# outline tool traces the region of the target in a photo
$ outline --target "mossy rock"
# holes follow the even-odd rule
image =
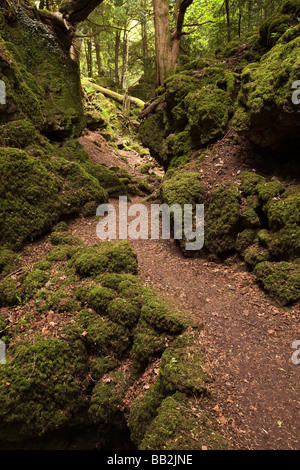
[[[0,305],[1,307],[10,306],[15,306],[19,304],[21,300],[21,294],[19,290],[16,285],[15,281],[12,279],[7,278],[7,279],[2,280],[0,283]]]
[[[300,300],[300,262],[298,260],[293,263],[289,263],[284,261],[278,262],[263,262],[258,264],[255,269],[255,273],[257,277],[261,282],[265,290],[278,300],[283,305],[288,305]]]
[[[164,180],[160,188],[161,198],[165,202],[170,206],[174,204],[181,204],[179,205],[190,204],[194,205],[197,204],[202,204],[204,200],[204,189],[201,183],[201,178],[198,173],[192,172],[179,171],[175,171],[170,178]]]
[[[162,333],[152,326],[143,320],[140,320],[134,333],[133,345],[131,352],[131,356],[133,363],[133,369],[138,372],[143,370],[151,361],[160,356],[167,347],[167,343],[170,337],[167,333]]]
[[[19,261],[20,258],[18,254],[4,247],[0,247],[0,278],[5,276],[15,270],[18,265]]]
[[[235,247],[238,252],[242,255],[244,254],[246,249],[252,244],[256,236],[257,232],[256,230],[250,229],[246,229],[244,230],[238,234]]]
[[[41,436],[50,431],[55,431],[66,426],[70,426],[86,405],[86,397],[83,383],[86,372],[86,359],[84,350],[79,344],[71,346],[66,342],[57,338],[42,339],[36,336],[34,344],[21,342],[14,349],[8,348],[8,359],[5,365],[0,366],[0,441],[14,442]]]
[[[227,445],[219,429],[212,423],[212,419],[202,407],[199,403],[182,393],[176,391],[176,393],[164,399],[159,407],[157,415],[146,430],[144,437],[139,445],[139,450],[156,450],[160,451],[167,450],[202,450],[204,447],[210,450],[226,450]]]
[[[187,322],[180,318],[180,314],[173,312],[161,298],[150,289],[144,289],[143,304],[141,310],[141,319],[145,321],[159,331],[163,332],[167,332],[170,334],[179,334],[186,328]]]
[[[268,250],[262,246],[258,243],[254,243],[254,244],[247,248],[244,253],[244,258],[245,262],[251,266],[253,268],[259,263],[272,260],[272,257]]]
[[[120,241],[118,242],[102,242],[101,244],[88,248],[82,250],[74,257],[73,262],[78,274],[85,277],[93,276],[97,276],[105,271],[114,273],[131,273],[135,274],[137,271],[137,258],[130,244],[126,241]]]
[[[96,313],[91,310],[87,309],[78,313],[70,324],[65,326],[65,333],[67,338],[71,341],[77,338],[79,338],[88,351],[98,356],[110,356],[112,355],[117,358],[121,358],[125,351],[130,345],[130,336],[128,330],[126,330],[120,325],[101,317]]]
[[[166,350],[162,356],[160,366],[160,374],[161,386],[164,391],[168,393],[173,393],[177,390],[187,393],[192,393],[198,395],[207,394],[207,384],[211,382],[212,378],[206,370],[206,356],[204,350],[199,343],[199,332],[195,331],[190,331],[178,336]]]
[[[42,288],[46,284],[49,279],[50,275],[46,272],[45,271],[35,267],[32,271],[27,274],[23,282],[22,288],[22,292],[24,296],[28,299],[28,298],[32,298],[38,290]]]
[[[208,200],[205,218],[205,248],[211,253],[221,256],[225,256],[234,250],[237,236],[240,231],[240,202],[241,196],[237,188],[233,186],[227,188],[220,186],[210,194]]]
[[[248,171],[244,172],[242,172],[239,176],[240,182],[241,180],[241,185],[240,187],[243,192],[247,196],[253,196],[257,195],[257,188],[258,184],[262,184],[266,181],[264,177],[256,173]]]
[[[140,315],[140,310],[136,303],[130,301],[125,299],[117,298],[108,304],[107,313],[111,320],[131,330],[137,323]]]
[[[106,287],[99,287],[97,286],[90,290],[88,296],[88,302],[89,306],[95,310],[98,314],[103,315],[107,314],[108,308],[110,303],[115,299],[116,295],[115,291]]]
[[[300,35],[287,42],[279,39],[274,47],[262,57],[259,63],[251,64],[243,69],[241,77],[241,85],[235,107],[235,112],[232,122],[233,128],[252,142],[261,147],[277,147],[287,140],[295,138],[299,135],[299,127],[298,123],[299,107],[292,103],[292,84],[299,78],[299,65],[297,61],[300,45]]]
[[[161,389],[159,379],[157,379],[155,383],[142,396],[135,399],[131,406],[128,420],[128,424],[131,434],[131,440],[137,445],[139,445],[143,438],[146,432],[147,428],[151,423],[153,419],[157,416],[158,411],[157,411],[161,403],[166,396]]]
[[[112,423],[112,421],[119,421],[119,425],[124,425],[124,418],[120,409],[121,407],[123,398],[129,386],[128,381],[128,377],[120,372],[113,373],[113,377],[108,383],[98,383],[94,388],[89,409],[89,412],[92,422],[104,427]]]
[[[300,258],[300,226],[296,224],[287,224],[280,230],[272,234],[266,239],[266,243],[269,251],[271,255],[275,256],[278,260],[285,261],[291,261]]]

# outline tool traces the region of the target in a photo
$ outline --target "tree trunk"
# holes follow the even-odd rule
[[[170,23],[169,0],[153,0],[154,8],[155,39],[156,55],[156,86],[161,86],[166,78],[175,72],[177,65],[180,46],[183,30],[184,19],[187,8],[192,4],[193,0],[177,0],[176,3],[174,12],[175,26],[173,33],[170,32]]]
[[[227,27],[227,31],[228,41],[229,43],[232,39],[232,33],[231,24],[230,13],[229,0],[225,0],[226,15]]]
[[[171,74],[172,64],[171,56],[172,52],[171,45],[170,22],[169,7],[169,0],[153,0],[154,8],[155,37],[156,59],[156,87],[161,86],[166,78]]]
[[[103,2],[103,0],[62,0],[60,7],[60,11],[68,22],[74,25],[80,22],[85,20],[93,10]]]
[[[115,82],[117,86],[118,87],[120,83],[119,70],[119,55],[120,47],[121,33],[118,29],[116,32],[115,43],[115,56],[114,60],[115,66]]]
[[[95,84],[85,80],[85,83],[92,88],[97,91],[119,103],[122,104],[124,103],[124,95],[120,95],[120,94],[108,89]],[[145,102],[135,97],[129,96],[126,98],[133,104],[140,108],[144,108],[145,104]]]

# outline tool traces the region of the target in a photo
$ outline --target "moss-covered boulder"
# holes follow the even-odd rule
[[[256,275],[261,282],[265,290],[281,302],[279,303],[286,305],[296,302],[300,300],[300,263],[298,259],[293,263],[289,263],[284,261],[280,262],[268,262],[268,261],[257,264],[255,271]]]
[[[284,16],[265,26],[262,31],[267,43],[277,41],[270,51],[263,56],[259,63],[252,64],[244,68],[241,78],[241,84],[232,125],[243,135],[256,144],[263,147],[273,147],[278,146],[284,141],[297,138],[299,134],[299,106],[293,103],[292,98],[293,90],[292,86],[299,78],[299,64],[297,58],[299,54],[300,42],[300,28],[293,30],[293,34],[288,37],[288,31],[279,39],[276,35],[285,31],[287,27],[285,20],[288,16]]]

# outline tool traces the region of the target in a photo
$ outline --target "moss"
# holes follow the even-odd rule
[[[255,269],[255,274],[261,282],[265,290],[277,299],[282,305],[288,305],[298,301],[300,298],[300,262],[292,264],[283,261],[281,262],[263,262],[258,264]]]
[[[96,357],[92,358],[89,362],[91,373],[93,380],[98,381],[103,375],[119,366],[119,362],[116,358],[108,356],[106,357],[102,356],[100,357]]]
[[[186,105],[191,137],[195,144],[202,146],[225,134],[225,126],[229,118],[229,104],[227,92],[217,88],[209,87],[189,94],[186,98]]]
[[[274,15],[269,18],[260,28],[260,37],[261,43],[265,46],[269,48],[273,47],[283,34],[288,30],[291,25],[291,14],[277,14],[279,15]]]
[[[135,273],[137,272],[137,258],[130,244],[126,241],[120,241],[118,242],[102,242],[101,244],[81,250],[74,258],[73,262],[77,272],[79,274],[86,277],[92,276],[96,276],[106,271],[120,273],[120,272]]]
[[[244,257],[245,262],[247,263],[254,268],[257,264],[262,262],[265,261],[270,261],[272,258],[268,250],[257,243],[255,243],[249,247],[245,250]]]
[[[117,298],[108,305],[107,312],[110,319],[116,323],[120,324],[126,328],[131,329],[135,326],[138,321],[140,313],[138,306],[134,303],[122,298]]]
[[[110,424],[114,420],[119,420],[119,424],[122,423],[122,419],[123,417],[120,409],[122,404],[122,399],[128,386],[128,377],[123,373],[115,373],[113,379],[108,383],[99,383],[94,388],[89,409],[89,413],[93,422],[104,426]]]
[[[18,289],[14,280],[12,279],[7,278],[0,282],[0,305],[1,307],[8,306],[14,306],[18,304],[21,300],[20,295],[21,295]]]
[[[95,200],[100,203],[106,201],[107,195],[96,180],[85,172],[79,164],[68,162],[64,159],[50,158],[44,162],[31,157],[22,150],[3,148],[0,151],[0,166],[3,179],[0,188],[1,207],[0,214],[1,228],[0,239],[10,247],[16,249],[21,247],[25,240],[31,239],[47,231],[61,218],[79,213],[80,207],[90,200]]]
[[[22,288],[22,291],[26,298],[32,298],[36,292],[37,291],[45,285],[49,279],[49,274],[42,270],[37,268],[34,268],[31,272],[27,274],[24,280]]]
[[[171,334],[178,334],[182,332],[186,326],[186,322],[180,318],[178,312],[177,314],[170,310],[164,301],[157,295],[151,290],[144,290],[144,294],[143,303],[141,311],[141,319],[145,321],[150,325],[154,327],[158,330],[167,332]]]
[[[18,255],[14,252],[6,248],[2,247],[1,246],[0,253],[0,276],[3,277],[5,276],[14,270],[18,265],[19,259],[19,255]]]
[[[167,346],[167,343],[169,338],[166,333],[163,334],[143,320],[141,320],[138,325],[134,333],[134,337],[133,344],[131,351],[131,358],[133,362],[133,370],[139,372],[143,370],[150,362],[161,355]]]
[[[222,186],[220,186],[209,195],[205,219],[205,247],[212,253],[222,256],[234,251],[237,236],[239,232],[240,224],[240,202],[241,196],[238,190],[234,186],[226,188]]]
[[[160,386],[159,380],[157,380],[144,395],[135,399],[131,406],[128,420],[128,424],[131,434],[131,440],[137,445],[141,442],[146,431],[148,427],[152,421],[157,415],[157,410],[165,396],[165,394],[161,391]]]
[[[226,445],[225,440],[216,426],[212,424],[212,419],[202,407],[200,404],[180,392],[176,392],[175,394],[164,399],[158,410],[158,414],[147,429],[144,437],[139,446],[139,450],[187,450],[202,450],[204,446],[209,450],[226,450]]]
[[[246,229],[239,233],[237,238],[235,247],[238,252],[243,255],[245,251],[253,242],[256,236],[256,231],[252,229]]]
[[[285,192],[280,199],[274,200],[270,200],[265,209],[267,214],[270,227],[272,231],[276,231],[282,229],[286,225],[290,225],[295,224],[300,225],[300,216],[299,212],[300,200],[300,192],[297,186],[295,192]]]
[[[12,147],[20,149],[23,149],[33,143],[39,142],[39,135],[35,127],[29,120],[24,119],[10,122],[0,126],[0,146],[4,147]]]
[[[241,218],[243,223],[246,228],[260,227],[261,226],[261,222],[257,212],[257,210],[260,206],[258,200],[258,198],[254,196],[248,196],[246,200],[246,204],[245,205],[241,207]]]
[[[252,196],[257,194],[257,188],[258,184],[261,184],[265,182],[265,178],[260,175],[253,172],[247,172],[242,172],[239,177],[241,181],[241,185],[240,187],[243,192],[248,196]]]
[[[64,341],[52,338],[46,340],[36,337],[34,344],[26,343],[20,343],[13,350],[9,348],[7,363],[0,368],[0,437],[2,441],[16,441],[44,434],[49,431],[56,431],[65,426],[70,425],[86,403],[83,381],[85,375],[86,361],[84,352],[80,345],[71,347]]]
[[[130,345],[130,341],[129,332],[119,325],[106,319],[102,318],[96,313],[90,310],[83,310],[76,315],[71,323],[65,327],[65,333],[69,339],[80,338],[88,351],[99,356],[108,356],[112,354],[117,358],[121,358],[125,351]]]
[[[299,36],[284,44],[280,39],[275,46],[261,58],[259,63],[251,64],[243,69],[241,77],[241,85],[235,107],[235,114],[232,122],[233,128],[257,145],[264,147],[274,147],[279,145],[287,139],[297,135],[299,130],[297,123],[298,108],[292,104],[292,83],[298,79],[299,73],[299,65],[297,61],[300,44],[300,37]],[[275,33],[274,39],[278,39]]]
[[[116,293],[114,290],[104,287],[95,287],[89,292],[88,297],[88,302],[89,306],[95,310],[98,314],[102,315],[107,313],[108,307],[111,301],[116,297]]]
[[[173,393],[177,390],[188,393],[200,394],[205,394],[207,390],[207,384],[212,381],[211,377],[206,371],[206,359],[204,351],[199,343],[199,332],[191,331],[182,334],[175,339],[162,355],[160,366],[160,377],[162,389],[168,393]]]
[[[115,172],[109,169],[103,165],[90,163],[85,165],[87,171],[97,179],[100,184],[107,192],[111,196],[126,195],[127,193],[126,187],[124,184]]]
[[[204,191],[203,187],[201,183],[201,179],[198,173],[190,172],[183,172],[179,171],[173,173],[169,179],[165,179],[162,184],[160,190],[162,199],[170,206],[174,204],[178,204],[182,205],[187,204],[197,204],[203,203],[204,197]]]
[[[258,197],[264,202],[262,203],[267,203],[269,200],[279,196],[284,192],[285,188],[284,184],[276,180],[271,182],[266,183],[258,184],[257,189]]]
[[[282,229],[277,232],[273,233],[266,239],[266,243],[270,254],[274,256],[279,260],[287,261],[291,261],[295,259],[300,258],[300,227],[296,224],[287,224]]]

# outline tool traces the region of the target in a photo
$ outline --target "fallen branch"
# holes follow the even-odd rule
[[[155,111],[155,110],[159,104],[161,100],[159,97],[158,99],[154,101],[147,106],[144,110],[139,112],[139,118],[142,119],[150,114]]]
[[[110,98],[119,103],[122,104],[124,103],[125,95],[122,95],[117,93],[113,91],[85,80],[85,84],[95,89],[95,91],[98,91],[109,98]],[[145,102],[135,97],[129,96],[127,96],[127,99],[133,104],[140,108],[144,108],[145,104]]]

